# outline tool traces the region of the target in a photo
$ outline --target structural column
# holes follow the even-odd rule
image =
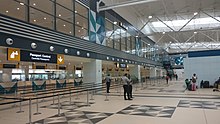
[[[102,60],[93,60],[90,62],[84,63],[83,68],[83,83],[90,83],[94,82],[96,84],[102,84]]]
[[[150,67],[150,78],[156,77],[156,68],[154,67]]]
[[[130,67],[130,75],[133,75],[137,77],[139,82],[141,82],[141,70],[140,65],[136,65],[132,67]]]

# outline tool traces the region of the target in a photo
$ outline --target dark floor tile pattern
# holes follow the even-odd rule
[[[63,113],[59,116],[57,115],[44,119],[35,122],[32,124],[95,124],[99,122],[112,115],[112,113],[104,113],[96,112],[80,111],[73,110],[71,111],[70,111]]]
[[[208,101],[194,101],[184,100],[180,100],[179,105],[178,103],[178,107],[191,108],[198,108],[202,109],[200,108],[207,109],[220,110],[220,102]]]
[[[161,106],[157,106],[143,105],[132,105],[128,107],[117,113],[118,114],[134,115],[145,116],[160,117],[171,118],[176,108],[176,107]]]
[[[71,102],[71,105],[69,101],[65,101],[61,103],[61,109],[68,110],[72,110],[83,107],[87,106],[87,103],[83,102],[77,102],[79,101],[73,102]],[[43,106],[41,106],[41,108],[56,109],[58,109],[58,103],[57,103],[53,105]],[[89,102],[89,104],[94,104],[94,102]]]

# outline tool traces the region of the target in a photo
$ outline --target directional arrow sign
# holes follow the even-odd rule
[[[64,55],[58,54],[57,57],[57,64],[64,64]]]

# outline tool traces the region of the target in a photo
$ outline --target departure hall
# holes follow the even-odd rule
[[[0,124],[146,124],[220,124],[220,24],[220,0],[0,0]]]

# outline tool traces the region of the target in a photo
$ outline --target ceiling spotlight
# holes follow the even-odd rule
[[[150,19],[154,16],[148,16],[149,20]]]
[[[79,29],[78,32],[81,32]]]
[[[138,34],[137,36],[134,37],[138,38]]]
[[[195,12],[194,15],[197,15],[198,13],[199,12]]]
[[[79,24],[79,22],[76,23]]]
[[[81,28],[84,29],[84,27]]]
[[[77,13],[77,11],[74,12]]]
[[[73,32],[70,31],[69,33],[71,34]]]
[[[34,20],[35,23],[37,20]]]
[[[151,45],[149,44],[148,44],[149,46]]]
[[[20,10],[20,8],[17,8],[17,10]]]
[[[67,25],[64,24],[63,26],[65,27]]]
[[[194,33],[195,34],[197,34],[196,30]]]
[[[21,2],[20,5],[24,6],[23,5],[25,4]]]
[[[116,25],[118,23],[116,21],[112,23]]]
[[[162,33],[165,34],[165,32]]]
[[[60,17],[61,17],[61,14],[57,15]]]
[[[9,11],[6,11],[7,14]]]
[[[171,40],[170,43],[172,43]]]
[[[45,20],[48,18],[44,17],[44,21]]]
[[[33,7],[34,6],[37,4],[33,3]]]

